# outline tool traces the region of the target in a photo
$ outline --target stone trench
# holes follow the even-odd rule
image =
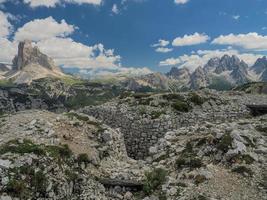
[[[190,113],[181,113],[179,114],[174,112],[170,115],[163,115],[159,118],[153,120],[149,118],[142,116],[137,112],[136,113],[137,108],[131,109],[126,105],[112,104],[89,107],[82,109],[81,112],[93,116],[104,123],[114,128],[119,128],[123,135],[128,155],[130,157],[137,160],[144,159],[149,155],[149,148],[157,143],[159,139],[164,137],[165,134],[169,131],[203,122],[214,122],[212,123],[230,121],[237,118],[241,118],[247,116],[249,113],[249,109],[242,103],[233,102],[228,104],[223,104],[217,105],[215,101],[211,102],[207,102],[199,108],[194,108]]]

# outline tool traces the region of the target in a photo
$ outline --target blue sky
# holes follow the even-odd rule
[[[166,72],[173,66],[188,67],[192,69],[206,62],[209,58],[226,54],[235,54],[250,64],[259,57],[266,54],[267,46],[267,0],[261,0],[18,0],[0,0],[0,45],[8,50],[0,50],[0,62],[8,62],[11,58],[8,53],[13,56],[14,48],[18,41],[25,39],[30,39],[46,53],[55,59],[56,63],[67,68],[76,67],[83,72],[92,70],[97,71],[126,72],[128,68],[132,74],[135,70],[139,73],[148,73],[149,70]],[[74,45],[69,52],[66,52],[70,45]]]

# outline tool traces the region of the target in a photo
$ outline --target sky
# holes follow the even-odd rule
[[[14,56],[17,52],[18,41],[29,39],[45,53],[54,59],[57,64],[70,71],[75,71],[89,75],[100,74],[146,74],[154,71],[167,72],[172,66],[187,67],[191,70],[204,65],[210,58],[226,54],[239,56],[244,61],[251,65],[260,57],[267,54],[267,0],[0,0],[0,62],[11,63]]]

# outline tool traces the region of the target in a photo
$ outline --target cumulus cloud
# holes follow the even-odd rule
[[[204,34],[194,33],[196,34],[190,35],[185,35],[182,37],[178,37],[173,40],[172,45],[175,46],[188,46],[195,45],[207,42],[210,39],[208,35]]]
[[[174,0],[174,3],[177,4],[185,4],[190,1],[188,0]]]
[[[119,14],[119,10],[117,4],[113,4],[112,9],[112,13],[117,14]]]
[[[169,45],[170,42],[166,40],[162,39],[160,39],[159,38],[158,43],[156,43],[150,46],[155,47],[167,47],[165,46]]]
[[[145,74],[151,71],[147,68],[131,68],[122,67],[120,62],[121,60],[121,56],[115,54],[113,49],[107,49],[101,43],[90,46],[74,41],[70,36],[75,31],[75,27],[62,20],[58,22],[51,17],[44,19],[37,19],[27,23],[15,32],[13,41],[8,40],[5,36],[9,35],[11,26],[6,15],[5,14],[4,23],[0,24],[1,35],[0,40],[1,51],[0,52],[0,62],[11,63],[14,56],[16,55],[18,42],[25,39],[29,39],[34,41],[34,45],[38,46],[40,50],[55,60],[56,64],[61,66],[64,68],[77,68],[81,71],[88,71],[102,73],[104,72],[115,75],[124,75]],[[46,27],[46,29],[42,29],[42,27]]]
[[[57,5],[63,5],[64,3],[81,4],[87,4],[100,5],[102,2],[102,0],[24,0],[24,3],[29,4],[29,6],[33,8],[40,7],[55,7]]]
[[[156,48],[155,51],[161,53],[167,53],[173,51],[173,49],[171,48],[158,47],[160,48]]]
[[[231,17],[235,20],[239,20],[240,19],[240,15],[234,15]]]
[[[69,35],[73,33],[75,28],[73,25],[70,25],[65,22],[65,20],[61,20],[60,24],[51,17],[49,17],[45,19],[36,19],[27,23],[22,27],[18,29],[15,35],[15,40],[20,41],[27,39],[34,40],[32,41],[37,41],[47,39],[53,37],[64,37]]]
[[[5,38],[1,38],[0,36],[0,45],[1,49],[0,54],[0,63],[11,63],[12,60],[17,53],[17,44],[16,42],[12,42]]]
[[[0,37],[5,37],[9,36],[9,35],[11,32],[13,27],[10,23],[8,19],[10,15],[2,12],[1,10],[0,12]]]
[[[263,55],[258,54],[240,53],[239,51],[231,49],[224,49],[222,50],[200,50],[189,55],[183,55],[176,58],[169,58],[159,63],[159,66],[174,66],[185,67],[191,70],[192,71],[196,69],[196,68],[200,66],[204,66],[209,60],[210,59],[216,57],[221,57],[226,54],[231,56],[234,55],[238,56],[240,59],[245,61],[250,66],[254,64],[257,59],[263,56]]]
[[[212,41],[212,44],[226,45],[230,45],[240,47],[249,50],[263,51],[267,50],[267,36],[259,35],[258,33],[254,32],[246,34],[237,34],[239,35],[232,34],[226,35],[222,35],[216,38]]]
[[[28,4],[32,7],[34,8],[37,7],[41,6],[50,7],[55,7],[58,2],[59,4],[59,0],[24,0],[24,3]]]

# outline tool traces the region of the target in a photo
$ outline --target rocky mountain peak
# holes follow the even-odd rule
[[[265,55],[264,57],[260,58],[259,57],[255,63],[251,68],[255,73],[260,74],[264,71],[267,70],[267,59]]]
[[[206,73],[202,67],[200,65],[194,72],[191,76],[191,83],[190,81],[191,88],[196,89],[203,88],[201,87],[206,87],[208,82],[208,78]]]
[[[177,78],[175,79],[180,78],[188,78],[190,77],[190,73],[189,69],[184,67],[185,68],[182,68],[172,67],[170,71],[171,72],[169,72],[166,74],[168,77]]]
[[[32,46],[32,42],[28,40],[26,40],[24,41],[19,43],[18,48],[18,53],[13,60],[13,65],[15,70],[21,70],[26,66],[32,64],[37,64],[48,69],[53,70],[59,70],[56,66],[51,58],[41,52],[36,46],[34,47]]]

